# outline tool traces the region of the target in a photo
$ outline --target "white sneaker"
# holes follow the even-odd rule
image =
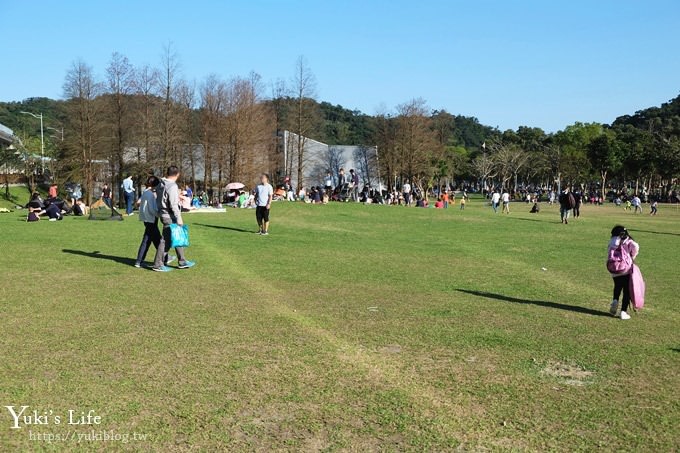
[[[618,300],[613,300],[611,304],[610,309],[609,311],[612,316],[616,316],[618,308]]]
[[[624,311],[623,310],[620,314],[620,319],[623,320],[627,320],[631,319],[630,315],[629,315]]]

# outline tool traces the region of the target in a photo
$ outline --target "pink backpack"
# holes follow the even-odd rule
[[[625,274],[629,272],[633,265],[633,260],[629,252],[624,246],[625,240],[621,240],[620,244],[615,248],[610,249],[606,265],[609,272],[613,274]]]

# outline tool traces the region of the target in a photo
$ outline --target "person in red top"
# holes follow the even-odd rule
[[[441,196],[441,200],[443,203],[443,208],[448,208],[449,204],[449,195],[447,190],[443,191]]]

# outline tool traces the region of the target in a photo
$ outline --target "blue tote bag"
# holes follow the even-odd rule
[[[189,247],[189,230],[187,225],[183,225],[181,226],[177,224],[170,224],[171,242],[171,248],[180,247]]]

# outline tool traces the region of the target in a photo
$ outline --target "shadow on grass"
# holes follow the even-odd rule
[[[84,256],[97,259],[109,260],[117,263],[126,265],[133,266],[135,262],[135,259],[131,258],[109,255],[102,254],[98,251],[88,252],[78,250],[64,249],[61,252],[70,254]]]
[[[214,225],[204,224],[192,224],[195,226],[210,228],[217,229],[226,230],[245,233],[254,233],[254,230],[249,230],[240,228],[225,226]]]
[[[663,235],[680,236],[680,233],[660,232],[644,230],[630,229],[630,231],[635,232],[645,233],[652,234]]]
[[[510,215],[506,215],[506,218],[519,221],[535,222],[548,223],[556,223],[556,221],[554,220],[534,218],[529,218],[513,217],[512,214]]]
[[[670,347],[671,351],[678,353],[680,353],[680,348],[671,348]]]
[[[569,311],[596,316],[602,316],[611,317],[610,313],[578,306],[563,304],[555,302],[535,300],[523,299],[517,298],[486,292],[461,289],[457,289],[457,291],[475,296],[480,297],[514,303],[532,305]]]

